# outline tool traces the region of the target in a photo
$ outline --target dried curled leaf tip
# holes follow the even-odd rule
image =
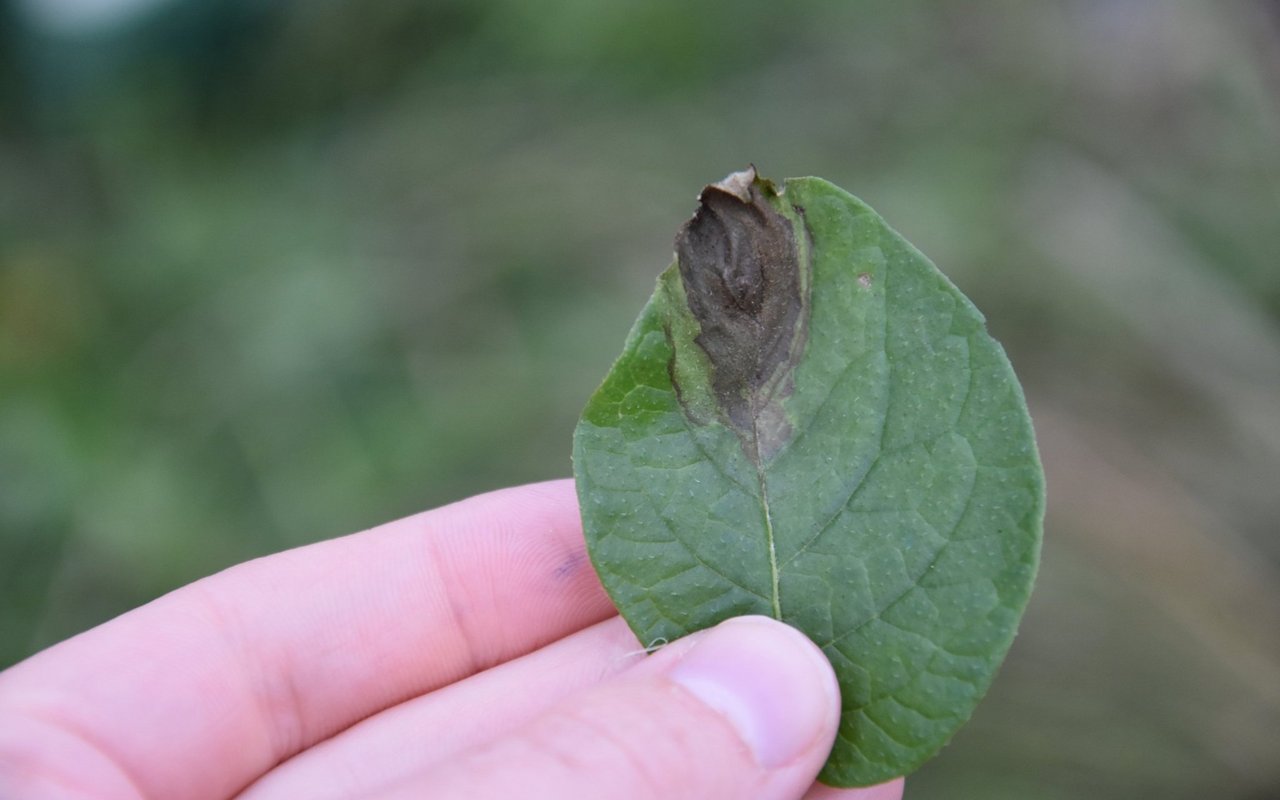
[[[712,388],[722,411],[745,438],[756,440],[761,420],[769,418],[772,428],[782,421],[772,403],[782,377],[794,363],[803,340],[804,305],[802,267],[792,222],[769,201],[778,196],[771,183],[759,179],[753,166],[706,187],[700,195],[700,204],[692,219],[680,230],[676,240],[677,261],[690,312],[701,328],[695,341],[708,357],[712,372]]]
[[[744,203],[751,203],[750,193],[753,185],[759,176],[753,164],[745,170],[731,173],[723,179],[708,186],[707,189],[715,189],[734,196]],[[703,201],[703,193],[699,193],[699,201]]]

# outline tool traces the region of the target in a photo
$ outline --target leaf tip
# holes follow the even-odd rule
[[[703,195],[707,189],[715,189],[735,197],[744,203],[749,204],[752,200],[750,191],[758,176],[755,166],[751,164],[744,170],[733,172],[721,180],[708,185],[699,196],[700,201],[704,200]]]

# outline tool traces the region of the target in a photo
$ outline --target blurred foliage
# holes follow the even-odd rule
[[[18,5],[0,5],[0,664],[6,664],[190,580],[249,557],[345,532],[492,487],[568,474],[570,433],[578,410],[615,355],[701,185],[753,161],[769,176],[819,174],[859,194],[938,262],[983,309],[1026,383],[1048,474],[1051,513],[1041,582],[1009,662],[971,724],[909,784],[908,797],[1273,798],[1280,786],[1280,263],[1280,10],[1274,2],[1078,0],[1052,4],[717,0],[703,3],[480,0],[173,3],[129,24],[71,37],[39,30]]]

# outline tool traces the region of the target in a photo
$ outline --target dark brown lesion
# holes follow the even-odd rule
[[[757,179],[754,168],[703,189],[698,210],[676,237],[676,255],[688,305],[701,330],[695,340],[712,364],[712,392],[729,422],[759,454],[782,435],[785,418],[778,403],[780,393],[789,390],[789,373],[801,343],[804,309],[804,284],[793,224],[770,203],[766,193],[774,194],[773,184]]]

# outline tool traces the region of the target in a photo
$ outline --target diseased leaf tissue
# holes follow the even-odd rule
[[[662,274],[613,368],[589,402],[574,436],[575,472],[588,546],[604,586],[641,641],[671,640],[740,614],[767,614],[798,627],[822,647],[839,675],[844,707],[839,735],[821,779],[836,786],[869,785],[909,772],[935,753],[971,714],[1012,641],[1038,562],[1043,512],[1043,479],[1023,395],[1002,348],[985,331],[982,315],[934,266],[861,201],[819,178],[797,178],[778,188],[749,169],[703,189],[698,209],[676,238],[676,263]]]

